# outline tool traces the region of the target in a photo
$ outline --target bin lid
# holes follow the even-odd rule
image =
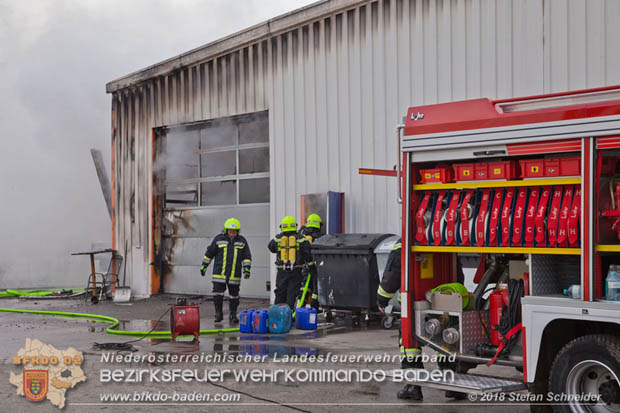
[[[330,234],[324,235],[314,241],[312,245],[312,250],[319,252],[326,252],[330,250],[337,254],[341,250],[356,250],[362,252],[372,253],[375,248],[385,239],[394,235],[392,234],[360,233],[350,233],[348,234]]]
[[[398,240],[399,240],[401,236],[395,235],[387,238],[386,238],[380,242],[374,250],[375,255],[376,254],[389,254]]]

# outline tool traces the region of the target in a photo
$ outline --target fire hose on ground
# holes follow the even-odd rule
[[[106,329],[106,333],[119,336],[146,337],[157,339],[172,339],[171,331],[126,331],[116,329],[120,323],[118,319],[108,316],[93,314],[52,311],[34,310],[15,309],[9,308],[0,308],[0,312],[17,313],[60,317],[64,318],[81,319],[98,322],[102,322],[110,324]],[[223,333],[238,332],[240,328],[224,328],[222,329],[200,330],[200,335],[223,334]],[[180,337],[194,337],[190,335]]]
[[[171,333],[167,331],[151,331],[147,332],[141,331],[127,331],[117,330],[116,327],[121,323],[118,319],[108,316],[93,314],[52,311],[0,308],[0,312],[19,313],[36,315],[53,316],[67,318],[91,320],[91,321],[108,323],[110,324],[106,329],[106,333],[121,336],[139,336],[139,338],[125,343],[115,343],[126,346],[115,348],[117,350],[124,350],[135,351],[126,345],[149,336],[156,339],[172,339]],[[217,383],[209,382],[212,385],[233,392],[245,395],[254,399],[264,401],[285,407],[294,410],[306,413],[308,411],[277,401],[256,396],[249,393],[230,388]],[[230,328],[226,329],[199,330],[200,335],[205,335],[238,332],[240,328]],[[182,337],[194,337],[191,335],[183,336]],[[168,309],[159,320],[169,311]],[[105,343],[108,344],[116,344],[114,343]]]

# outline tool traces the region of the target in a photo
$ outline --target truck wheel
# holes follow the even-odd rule
[[[570,342],[563,347],[556,357],[551,368],[548,388],[554,399],[545,401],[552,403],[554,412],[620,412],[620,337],[605,335],[589,335],[580,337]],[[561,400],[566,397],[570,400]]]

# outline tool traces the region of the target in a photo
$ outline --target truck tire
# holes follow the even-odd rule
[[[565,345],[557,355],[552,365],[549,378],[548,388],[553,397],[552,401],[548,399],[545,401],[552,403],[554,412],[584,412],[588,411],[603,412],[616,412],[620,410],[620,337],[605,335],[588,335],[577,338]],[[575,396],[585,398],[587,394],[594,395],[594,401],[586,399],[574,400]],[[572,400],[560,400],[562,396],[572,398]]]

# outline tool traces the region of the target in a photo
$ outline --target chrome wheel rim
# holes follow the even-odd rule
[[[620,398],[620,382],[614,372],[607,365],[595,360],[585,360],[575,365],[568,374],[566,382],[566,396],[570,399],[563,402],[569,404],[573,412],[590,412],[599,413],[620,412],[620,405],[618,401]],[[590,400],[578,398],[590,395],[594,396]]]

